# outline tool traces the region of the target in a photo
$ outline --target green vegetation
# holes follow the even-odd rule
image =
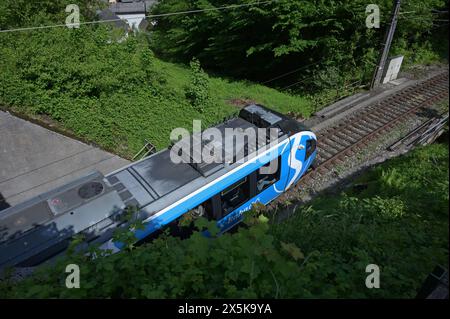
[[[131,157],[147,138],[159,148],[167,147],[170,131],[176,127],[191,127],[192,119],[200,119],[208,126],[237,111],[239,106],[253,100],[285,113],[308,117],[315,108],[351,89],[354,82],[365,83],[371,74],[383,32],[365,29],[365,1],[279,1],[271,4],[239,10],[211,11],[200,14],[160,18],[152,34],[131,35],[123,41],[121,33],[104,25],[91,25],[72,30],[62,28],[0,34],[0,104],[3,108],[34,117],[56,121],[61,128],[123,156]],[[439,263],[448,267],[448,145],[436,144],[376,167],[356,182],[357,187],[342,194],[318,198],[281,224],[269,224],[265,218],[250,213],[246,220],[250,227],[211,240],[196,232],[186,240],[164,235],[151,242],[108,257],[99,256],[93,260],[71,248],[67,257],[50,266],[43,267],[32,277],[20,283],[7,281],[0,283],[0,297],[136,297],[140,298],[247,297],[285,298],[290,297],[413,297],[429,272]],[[405,54],[406,65],[433,62],[448,54],[446,31],[435,33],[436,16],[430,9],[448,6],[447,2],[436,0],[412,0],[402,5],[402,11],[418,13],[413,19],[401,18],[392,52]],[[0,29],[63,23],[65,17],[64,7],[72,0],[3,0],[0,4]],[[228,5],[228,0],[165,0],[155,8],[154,13]],[[81,267],[81,289],[65,289],[66,263],[78,263]],[[373,262],[381,267],[381,289],[367,289],[364,284],[366,276],[365,267]],[[302,94],[293,95],[250,82],[254,79],[261,82],[293,70],[299,70],[268,84]],[[96,1],[80,1],[84,21],[92,20]],[[392,1],[383,0],[380,4],[384,26]],[[207,221],[199,220],[196,227],[214,229]],[[117,235],[126,242],[132,234],[125,232]],[[235,0],[235,4],[249,3],[249,0]]]
[[[217,99],[215,108],[225,108],[230,111],[230,103],[240,106],[244,105],[243,103],[251,101],[256,101],[276,110],[283,113],[293,112],[301,114],[305,117],[309,117],[313,113],[312,105],[310,100],[301,96],[284,93],[268,87],[244,80],[237,80],[228,78],[209,76],[209,86],[210,96],[214,97]],[[182,64],[175,64],[163,61],[159,59],[155,59],[155,67],[169,80],[166,84],[168,89],[176,94],[181,96],[185,94],[185,89],[191,82],[192,74],[190,69]]]
[[[30,116],[57,121],[60,128],[122,156],[130,157],[143,146],[144,139],[148,139],[160,149],[168,146],[170,131],[176,127],[192,128],[192,119],[200,119],[206,127],[217,122],[224,117],[237,112],[239,100],[253,100],[284,112],[294,111],[307,116],[312,112],[310,104],[305,98],[282,93],[269,88],[243,81],[232,81],[215,77],[205,77],[202,84],[198,82],[198,72],[185,66],[164,62],[156,58],[148,47],[148,40],[145,35],[131,36],[123,42],[112,40],[120,37],[103,25],[87,26],[72,30],[64,28],[0,34],[0,104],[2,108]],[[28,17],[16,22],[7,14],[1,15],[0,28],[12,28],[17,26],[47,24],[55,23],[58,18],[63,20],[65,4],[71,1],[43,1],[38,11],[35,4],[28,8],[29,1],[22,1]],[[205,101],[199,99],[193,104],[190,95],[185,93],[187,88],[208,96],[208,105],[198,106]],[[5,1],[1,5],[13,8],[17,1]],[[4,11],[14,17],[17,11]]]
[[[80,297],[127,298],[131,297],[144,298],[197,298],[238,297],[253,298],[257,297],[280,298],[294,295],[300,296],[305,289],[296,278],[300,265],[301,253],[291,244],[280,250],[273,237],[267,232],[268,224],[255,219],[252,227],[232,235],[228,234],[215,239],[208,239],[200,233],[194,233],[189,239],[183,240],[169,236],[160,237],[148,245],[139,247],[126,252],[88,262],[81,255],[75,255],[51,267],[42,268],[34,277],[17,284],[7,282],[0,286],[0,296],[5,297]],[[66,289],[64,283],[64,269],[68,262],[80,265],[81,281],[81,289]],[[309,264],[305,266],[306,271],[315,271]],[[196,225],[206,224],[202,219]]]
[[[78,30],[57,29],[17,35],[0,34],[0,63],[0,104],[18,112],[29,115],[46,115],[77,136],[96,143],[121,155],[129,157],[139,149],[146,137],[159,148],[168,146],[170,131],[176,127],[192,128],[192,119],[201,119],[206,127],[239,110],[228,101],[235,98],[258,101],[281,111],[292,110],[308,116],[312,111],[306,99],[281,93],[276,90],[246,82],[231,82],[218,78],[206,78],[210,102],[201,109],[192,105],[185,91],[187,86],[195,87],[196,83],[192,78],[192,71],[187,67],[175,65],[157,60],[147,46],[147,40],[143,37],[131,37],[126,41],[109,43],[109,33],[106,28],[100,27],[93,29],[85,28]]]
[[[418,149],[407,155],[389,161],[372,169],[354,182],[354,188],[338,196],[323,196],[312,202],[310,206],[299,209],[295,215],[287,221],[275,226],[273,230],[279,240],[292,242],[302,249],[305,255],[318,254],[321,262],[316,274],[317,282],[316,291],[317,295],[363,297],[414,297],[426,277],[438,263],[448,267],[448,219],[449,191],[448,166],[449,160],[448,145],[437,144]],[[368,291],[364,283],[366,265],[373,263],[379,265],[381,272],[381,288]]]
[[[366,84],[371,77],[390,17],[393,1],[385,0],[375,2],[380,8],[381,20],[380,29],[367,29],[366,24],[366,12],[367,1],[359,0],[318,1],[310,0],[281,0],[273,2],[221,11],[208,11],[203,14],[185,16],[180,15],[157,17],[151,44],[157,54],[167,59],[187,62],[193,57],[197,57],[205,68],[242,78],[264,81],[275,78],[281,74],[288,75],[269,83],[278,87],[284,87],[300,82],[289,88],[301,93],[320,90],[337,89],[359,80]],[[402,53],[406,55],[405,64],[434,62],[442,58],[436,53],[443,51],[436,48],[438,42],[443,46],[448,45],[447,30],[439,26],[444,23],[438,20],[449,18],[431,10],[448,7],[448,2],[441,0],[410,0],[401,3],[401,14],[393,44],[393,54]],[[257,2],[252,0],[236,0],[232,2],[223,0],[166,0],[159,3],[152,12],[156,14],[194,9],[209,9],[233,4],[246,5]]]
[[[168,145],[170,131],[176,127],[191,128],[192,119],[200,119],[207,127],[238,111],[238,107],[252,101],[260,103],[282,112],[305,118],[318,108],[355,91],[355,87],[366,84],[373,70],[382,31],[368,30],[365,26],[365,1],[338,1],[331,4],[313,1],[281,1],[239,9],[225,10],[157,18],[157,24],[150,34],[131,36],[124,41],[121,32],[104,25],[89,25],[76,29],[58,28],[0,34],[0,107],[24,115],[58,124],[53,126],[130,159],[148,138],[160,150]],[[414,1],[404,3],[402,11],[422,12],[413,19],[403,19],[399,25],[393,52],[405,54],[407,64],[434,62],[440,57],[445,43],[440,37],[447,32],[442,28],[432,32],[436,15],[431,13],[431,9],[446,6],[443,0]],[[64,7],[72,1],[66,0],[50,1],[4,0],[0,5],[0,29],[7,29],[64,23],[67,14]],[[155,6],[154,13],[229,5],[229,1],[215,0],[166,0]],[[95,0],[79,1],[82,22],[95,19],[94,10],[101,5]],[[261,82],[293,70],[298,71],[266,84],[285,89],[285,93],[248,81],[252,79]],[[382,25],[387,20],[391,1],[380,2]],[[247,4],[250,0],[235,0],[234,4]],[[190,67],[183,63],[200,60]],[[160,57],[178,62],[178,64],[163,61]]]
[[[207,74],[201,69],[200,63],[197,59],[193,59],[190,64],[191,68],[191,79],[189,85],[185,87],[185,93],[186,97],[194,108],[199,111],[203,113],[205,107],[211,106],[211,101],[209,85],[209,78]]]
[[[288,298],[379,298],[413,298],[426,277],[438,263],[448,267],[448,217],[449,163],[448,144],[437,144],[418,149],[407,155],[389,161],[376,167],[358,179],[352,189],[340,195],[322,196],[281,224],[268,224],[266,218],[256,213],[246,215],[247,228],[212,239],[204,237],[199,231],[184,240],[164,234],[151,242],[114,255],[90,260],[84,255],[74,253],[75,241],[68,258],[59,260],[55,265],[43,267],[31,277],[19,283],[8,281],[0,283],[0,297],[14,298],[19,297],[45,298],[50,297],[78,298],[82,297],[191,298]],[[69,263],[80,264],[81,289],[65,289],[65,266]],[[381,270],[380,289],[367,289],[365,285],[367,264],[377,264]],[[201,219],[196,222],[197,229],[208,228],[214,236],[213,224]],[[129,237],[127,231],[122,238]]]

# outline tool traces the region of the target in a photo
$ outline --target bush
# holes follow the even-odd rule
[[[84,255],[71,252],[68,257],[41,269],[30,278],[18,284],[6,281],[0,284],[0,297],[15,298],[82,298],[311,298],[410,298],[415,297],[424,280],[437,264],[448,266],[448,146],[434,145],[416,150],[412,154],[395,159],[377,167],[360,178],[356,183],[369,185],[363,192],[350,190],[339,196],[318,198],[281,224],[268,224],[267,219],[258,213],[262,211],[255,206],[255,212],[246,214],[246,227],[234,233],[227,233],[217,238],[208,238],[198,231],[185,240],[164,234],[151,242],[116,254],[91,260]],[[71,262],[81,266],[81,289],[65,289],[65,266]],[[378,264],[381,272],[381,289],[369,289],[365,286],[366,268],[370,264]],[[212,235],[218,231],[212,223],[202,219],[196,222],[197,229],[207,228]],[[131,236],[126,230],[121,238],[127,241]]]
[[[78,29],[57,28],[0,34],[0,108],[14,111],[39,120],[52,121],[52,125],[77,137],[100,146],[120,156],[131,158],[140,149],[146,138],[159,149],[169,146],[171,130],[178,127],[190,129],[194,118],[208,126],[238,111],[227,101],[243,99],[254,100],[285,113],[292,110],[306,114],[310,113],[309,102],[304,98],[281,93],[272,89],[246,82],[231,81],[216,77],[209,78],[194,61],[193,69],[158,60],[149,48],[147,34],[130,35],[126,40],[116,41],[124,35],[118,35],[122,30],[113,30],[104,24],[94,25],[83,25]],[[58,24],[64,21],[66,0],[24,1],[3,0],[0,4],[0,29],[38,25]],[[80,2],[81,21],[94,19],[87,7],[94,1],[84,0]],[[186,98],[186,85],[189,89]]]
[[[300,296],[308,291],[303,286],[304,278],[299,276],[303,268],[307,271],[313,264],[302,265],[304,257],[296,246],[291,244],[280,244],[268,231],[268,225],[260,219],[253,218],[251,227],[232,234],[228,234],[212,239],[205,237],[201,232],[196,232],[189,238],[185,240],[170,236],[163,235],[149,244],[113,255],[89,260],[83,254],[72,254],[66,258],[60,260],[54,265],[43,267],[31,277],[17,284],[7,281],[0,285],[1,297],[14,298],[162,298],[277,298]],[[66,289],[65,284],[65,265],[73,263],[80,265],[81,289]],[[199,220],[196,224],[199,228],[208,227],[211,233],[215,228],[205,220]]]
[[[448,266],[448,145],[437,144],[417,149],[408,155],[397,158],[376,167],[355,181],[358,186],[367,185],[364,191],[350,190],[338,196],[320,197],[312,202],[310,206],[301,208],[287,221],[273,227],[273,234],[280,240],[295,243],[305,255],[320,252],[321,256],[319,273],[328,273],[330,278],[321,282],[331,285],[339,297],[364,297],[409,298],[415,297],[427,276],[437,264]],[[364,284],[365,266],[373,263],[379,265],[381,272],[381,289],[367,289]],[[326,296],[333,291],[323,288],[319,296]]]
[[[354,81],[362,78],[366,84],[370,81],[374,68],[377,59],[366,60],[374,51],[378,57],[389,21],[393,2],[389,0],[378,1],[381,22],[379,29],[367,29],[365,22],[367,1],[357,0],[348,1],[344,0],[334,1],[292,0],[258,4],[248,0],[235,0],[232,4],[241,5],[245,7],[216,11],[212,10],[190,16],[178,15],[158,17],[154,29],[152,47],[158,55],[168,59],[186,62],[195,56],[199,58],[205,68],[228,75],[263,82],[281,75],[287,75],[269,83],[284,87],[299,81],[303,81],[303,86],[296,86],[297,91],[302,92],[326,89],[328,85],[339,82],[339,78],[328,79],[324,81],[310,80],[318,72],[337,73],[338,77],[352,77]],[[393,44],[393,52],[405,43],[408,53],[412,53],[429,39],[440,38],[442,42],[448,42],[443,29],[436,29],[433,23],[437,16],[432,13],[432,9],[446,10],[447,2],[442,0],[411,0],[402,4],[402,14],[399,20]],[[229,1],[217,0],[167,0],[159,2],[152,9],[152,13],[159,14],[196,9],[208,9],[229,5]],[[429,57],[417,57],[417,62]]]
[[[197,111],[202,112],[211,104],[211,97],[209,91],[209,76],[202,70],[199,60],[194,58],[190,63],[191,72],[190,81],[189,85],[185,87],[185,93],[186,97]]]

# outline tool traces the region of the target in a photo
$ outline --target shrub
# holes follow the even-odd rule
[[[93,260],[82,254],[71,253],[65,258],[59,260],[56,264],[42,267],[31,277],[17,284],[7,281],[0,285],[2,297],[39,298],[78,298],[82,297],[99,298],[218,298],[278,298],[300,296],[304,290],[302,283],[305,279],[299,276],[304,258],[299,249],[293,244],[280,244],[268,232],[269,224],[253,217],[252,226],[233,234],[226,234],[217,238],[207,238],[200,232],[196,232],[186,240],[166,235],[162,235],[150,243],[113,255],[103,257],[99,256]],[[81,289],[66,289],[65,284],[65,265],[74,263],[80,266]],[[195,223],[200,230],[206,227],[214,234],[214,227],[205,220],[200,220]]]
[[[71,248],[67,257],[40,269],[31,277],[17,284],[10,281],[0,283],[0,297],[19,298],[197,298],[406,298],[415,297],[418,289],[436,264],[448,265],[448,146],[432,145],[379,166],[357,180],[358,184],[365,182],[370,186],[363,192],[318,198],[281,224],[269,224],[258,207],[245,215],[246,228],[214,238],[217,228],[210,222],[200,218],[195,224],[197,230],[208,229],[213,238],[207,238],[199,230],[186,240],[164,234],[142,246],[127,245],[130,248],[112,256],[100,256],[95,248],[91,251],[99,256],[93,260]],[[65,266],[70,263],[80,264],[81,289],[65,289]],[[381,289],[369,289],[365,286],[366,268],[370,263],[379,265],[381,273]],[[405,177],[402,183],[392,183],[386,177],[393,171],[401,171]],[[123,233],[118,235],[125,242],[131,238],[126,227]]]
[[[209,78],[207,74],[202,70],[199,60],[194,57],[190,63],[191,74],[190,77],[190,81],[189,85],[185,87],[185,93],[186,97],[190,102],[194,109],[202,113],[211,103],[211,97],[209,91]]]

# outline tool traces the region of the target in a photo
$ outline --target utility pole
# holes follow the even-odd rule
[[[381,79],[385,66],[388,56],[392,41],[395,31],[397,23],[401,0],[394,0],[394,6],[392,11],[391,22],[389,23],[389,27],[385,37],[378,65],[376,70],[375,70],[371,85],[371,89],[373,89],[380,85]]]

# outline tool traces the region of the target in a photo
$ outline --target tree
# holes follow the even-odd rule
[[[281,0],[269,3],[250,5],[252,0],[236,0],[231,2],[223,0],[166,0],[158,3],[151,12],[157,14],[198,9],[209,9],[231,5],[249,5],[245,7],[222,10],[211,10],[199,13],[158,17],[153,36],[152,46],[157,54],[166,58],[188,62],[193,56],[197,57],[205,68],[235,76],[261,81],[270,79],[274,76],[302,67],[302,72],[296,72],[275,82],[279,84],[296,82],[295,80],[306,80],[318,70],[325,70],[331,67],[337,68],[341,73],[350,73],[357,67],[363,66],[368,62],[376,63],[376,56],[371,52],[377,52],[384,37],[384,30],[393,2],[389,0],[379,1],[381,16],[381,29],[367,29],[365,22],[367,1],[357,0],[350,1],[296,0]],[[440,0],[410,0],[403,5],[403,11],[415,11],[421,19],[405,19],[399,24],[396,39],[407,39],[407,42],[397,41],[393,45],[408,46],[413,42],[420,42],[427,33],[433,21],[432,8],[444,7],[445,2]]]

